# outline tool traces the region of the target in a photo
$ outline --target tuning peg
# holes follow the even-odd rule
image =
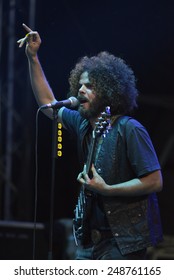
[[[107,106],[105,110],[105,111],[110,117],[111,113],[110,110],[110,106]]]
[[[102,116],[98,118],[98,121],[101,122],[105,119],[103,118]]]
[[[105,113],[107,112],[102,112],[101,115],[104,119],[105,118],[107,114]]]

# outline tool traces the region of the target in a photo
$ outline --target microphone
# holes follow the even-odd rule
[[[49,108],[58,109],[64,106],[66,107],[70,107],[71,108],[76,107],[79,103],[79,101],[73,96],[65,100],[59,101],[52,103],[50,103],[40,106],[40,109],[47,109]]]

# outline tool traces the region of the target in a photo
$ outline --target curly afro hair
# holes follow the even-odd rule
[[[136,83],[134,74],[131,68],[126,64],[124,60],[109,53],[104,51],[95,56],[90,57],[86,56],[80,59],[73,70],[70,73],[69,81],[70,87],[70,94],[77,97],[79,89],[79,82],[81,74],[86,71],[88,72],[89,79],[96,94],[99,98],[99,100],[102,100],[103,106],[110,106],[112,114],[127,114],[132,112],[135,107],[137,107],[137,101],[138,92],[136,88]]]

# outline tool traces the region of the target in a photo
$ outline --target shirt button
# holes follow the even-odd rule
[[[110,209],[108,212],[107,210],[107,214],[110,215],[111,213]]]
[[[98,168],[97,170],[97,174],[98,172],[100,175],[101,171],[101,168]]]
[[[117,237],[120,235],[117,233],[113,234]]]

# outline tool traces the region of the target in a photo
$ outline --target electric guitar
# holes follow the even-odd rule
[[[82,185],[80,191],[77,204],[75,210],[74,209],[75,217],[73,221],[73,227],[74,235],[76,243],[77,245],[77,240],[80,240],[84,239],[85,227],[85,220],[88,216],[90,213],[90,202],[92,198],[93,193],[87,190],[84,185]],[[92,140],[91,140],[89,152],[87,161],[85,165],[82,174],[87,174],[90,178],[91,167],[94,160],[94,157],[98,140],[100,136],[106,137],[106,136],[111,128],[111,122],[110,117],[111,115],[109,106],[106,106],[104,113],[103,111],[95,124],[95,127],[92,133]]]

